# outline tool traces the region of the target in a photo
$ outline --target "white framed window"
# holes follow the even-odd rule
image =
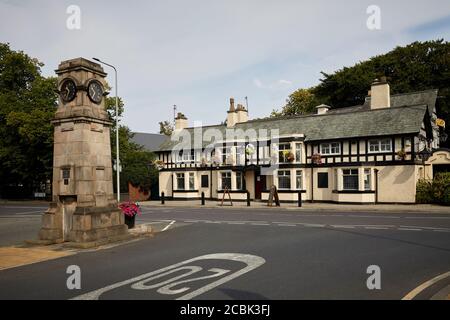
[[[230,159],[232,155],[231,147],[223,147],[222,150],[222,162],[223,164],[227,164],[227,159]]]
[[[369,153],[392,152],[392,143],[391,139],[372,139],[371,141],[370,139],[368,143],[369,147]]]
[[[289,170],[279,170],[278,173],[278,189],[282,190],[283,189],[291,189],[290,172]]]
[[[358,169],[343,169],[343,190],[358,190],[359,188],[359,182]]]
[[[300,143],[295,143],[295,160],[297,163],[301,163],[302,159],[302,144]]]
[[[284,163],[288,162],[287,155],[288,151],[290,151],[290,144],[288,143],[282,143],[278,145],[278,153],[279,163]]]
[[[177,173],[176,176],[177,186],[177,190],[184,190],[185,188],[185,174],[183,173]]]
[[[177,155],[176,162],[180,163],[191,162],[195,161],[195,151],[193,150],[180,150],[178,154]]]
[[[221,175],[221,189],[224,190],[226,189],[224,188],[228,188],[228,190],[231,190],[231,172],[229,171],[225,172],[222,172]]]
[[[364,169],[364,190],[371,190],[371,169]]]
[[[239,145],[237,146],[236,147],[236,165],[244,165],[245,157],[245,149],[244,145]]]
[[[302,170],[296,170],[296,189],[299,190],[303,190],[303,174]]]
[[[320,153],[324,155],[336,155],[341,153],[341,149],[340,144],[339,142],[333,142],[329,143],[324,143],[320,144]]]
[[[243,176],[242,172],[236,172],[236,190],[242,190],[243,188]]]
[[[195,190],[195,174],[192,172],[190,172],[189,175],[189,181],[188,179],[189,185],[189,190]]]

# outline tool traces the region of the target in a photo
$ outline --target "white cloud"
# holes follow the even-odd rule
[[[249,96],[254,116],[263,116],[282,103],[294,87],[306,87],[317,83],[321,70],[329,72],[415,40],[407,31],[411,28],[443,17],[450,14],[449,0],[410,1],[402,0],[396,1],[380,0],[376,3],[381,8],[382,27],[381,31],[371,31],[366,28],[368,0],[349,0],[344,2],[286,0],[212,1],[199,0],[179,1],[133,1],[132,7],[129,2],[93,1],[77,0],[82,12],[81,31],[66,30],[66,9],[73,1],[21,1],[21,6],[12,6],[9,0],[0,3],[0,42],[10,42],[13,48],[22,50],[46,63],[45,73],[51,76],[61,60],[82,56],[89,58],[96,56],[117,65],[119,74],[119,93],[126,102],[125,122],[133,129],[143,131],[157,131],[157,122],[171,117],[170,105],[176,104],[183,107],[183,112],[209,123],[222,122],[227,98],[233,95]]]

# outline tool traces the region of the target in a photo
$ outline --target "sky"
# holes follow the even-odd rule
[[[320,82],[321,71],[329,73],[411,42],[450,38],[450,2],[446,0],[406,1],[357,0],[327,1],[226,0],[105,1],[0,0],[0,42],[8,42],[13,50],[22,50],[45,64],[42,70],[45,76],[55,76],[54,71],[61,61],[79,57],[90,59],[96,57],[116,66],[118,70],[118,90],[125,103],[125,111],[122,122],[134,131],[154,133],[159,131],[158,121],[173,120],[173,104],[188,117],[190,126],[199,121],[205,126],[225,121],[230,97],[234,97],[237,103],[244,104],[248,96],[249,118],[267,117],[273,109],[281,109],[290,93],[297,89],[316,85]],[[373,21],[373,11],[367,12],[370,5],[379,7],[379,29],[368,28],[367,20]],[[73,4],[80,9],[79,28],[74,28],[74,11],[68,11]],[[105,66],[108,82],[113,85],[114,79],[112,70]]]

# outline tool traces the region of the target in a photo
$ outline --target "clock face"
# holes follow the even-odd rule
[[[60,93],[60,95],[63,101],[65,102],[69,102],[73,100],[75,98],[77,91],[76,85],[74,81],[70,79],[65,79],[67,80],[64,80],[61,86]]]
[[[102,101],[103,95],[103,88],[101,84],[99,82],[95,81],[91,81],[88,86],[88,95],[91,101],[97,104],[98,104]]]

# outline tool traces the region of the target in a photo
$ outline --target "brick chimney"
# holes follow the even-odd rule
[[[234,104],[234,98],[230,98],[230,106],[229,110],[227,114],[227,127],[234,127],[234,126],[237,122],[237,115],[236,110]]]
[[[386,80],[386,77],[382,77],[379,79],[375,79],[371,86],[370,95],[371,96],[370,101],[370,108],[373,109],[390,108],[390,87]]]
[[[238,104],[236,111],[237,115],[237,123],[241,123],[249,121],[248,120],[248,112],[242,104]]]
[[[184,114],[180,112],[179,112],[176,117],[175,120],[175,130],[180,130],[184,129],[188,127],[188,120]]]
[[[238,123],[247,122],[248,120],[248,112],[242,104],[238,104],[236,109],[234,103],[235,103],[234,98],[230,98],[230,107],[227,116],[227,127],[233,127]]]

